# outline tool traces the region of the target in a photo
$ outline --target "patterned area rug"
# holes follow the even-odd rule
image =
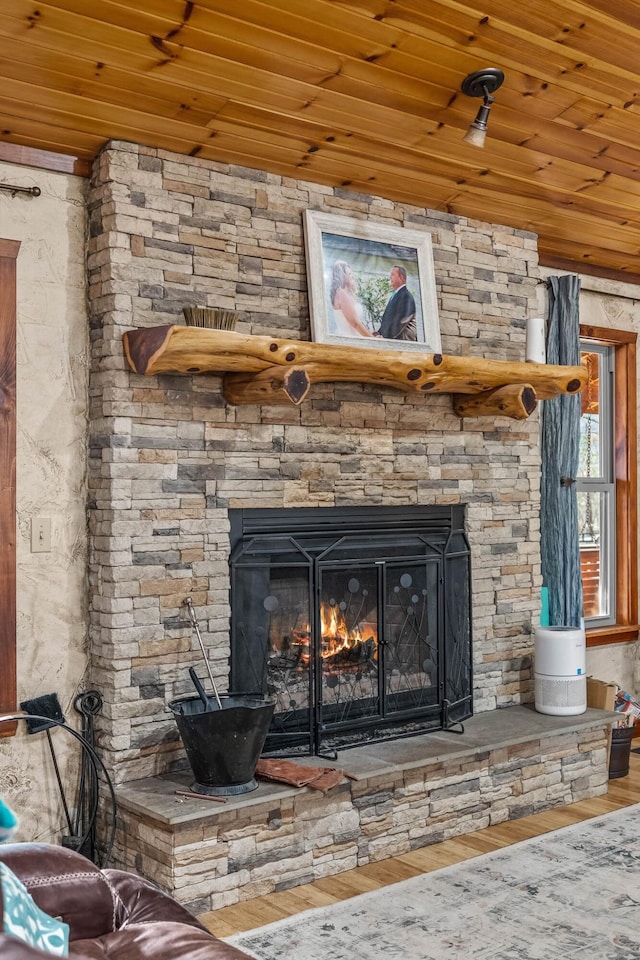
[[[260,960],[431,960],[636,960],[640,957],[640,804],[527,841],[324,908],[318,908],[226,940]]]

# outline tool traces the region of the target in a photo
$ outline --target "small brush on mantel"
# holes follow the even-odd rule
[[[214,329],[218,329],[231,331],[235,329],[238,317],[237,312],[220,308],[186,307],[183,309],[186,325]]]

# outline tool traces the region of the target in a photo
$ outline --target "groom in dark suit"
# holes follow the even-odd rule
[[[385,308],[377,335],[387,339],[411,341],[417,341],[416,314],[416,304],[413,296],[406,286],[407,274],[405,268],[399,265],[394,265],[391,269],[389,278],[394,291]]]

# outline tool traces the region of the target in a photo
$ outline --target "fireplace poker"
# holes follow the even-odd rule
[[[225,797],[216,796],[214,795],[202,794],[190,791],[176,789],[174,794],[179,797],[212,801],[222,803],[226,803],[227,801]]]
[[[196,634],[211,683],[218,707],[221,711],[223,709],[220,697],[213,676],[202,638],[191,598],[187,597],[184,602],[187,608],[189,617]]]

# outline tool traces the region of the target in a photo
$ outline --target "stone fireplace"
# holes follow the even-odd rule
[[[131,328],[181,322],[183,306],[207,303],[239,310],[238,332],[310,339],[302,213],[306,209],[321,209],[428,231],[432,236],[443,352],[508,360],[523,358],[525,318],[539,312],[536,237],[524,232],[333,189],[117,142],[108,145],[96,163],[90,196],[89,290],[92,321],[92,346],[89,503],[92,682],[105,697],[104,750],[118,783],[173,770],[186,761],[166,703],[192,690],[187,669],[199,660],[183,600],[192,598],[220,688],[229,685],[231,518],[234,510],[465,508],[465,532],[470,545],[474,714],[532,700],[531,627],[540,605],[538,416],[521,421],[498,418],[459,419],[447,395],[415,396],[371,385],[318,384],[301,406],[229,405],[222,396],[219,376],[135,375],[126,364],[121,335]]]
[[[310,339],[302,211],[315,209],[431,233],[443,353],[518,361],[524,357],[525,319],[539,314],[537,240],[529,233],[352,192],[114,141],[97,158],[89,196],[89,289],[92,348],[89,473],[91,685],[104,696],[99,746],[120,794],[121,818],[116,864],[137,869],[199,910],[332,873],[547,806],[593,795],[606,789],[606,732],[600,719],[569,728],[518,713],[533,699],[531,625],[538,616],[540,587],[539,512],[540,459],[537,415],[523,421],[487,417],[459,419],[446,395],[424,396],[363,384],[316,384],[300,407],[225,403],[217,375],[133,375],[125,360],[122,337],[126,330],[181,322],[184,306],[211,305],[239,311],[238,333]],[[219,688],[276,682],[265,678],[265,653],[313,665],[281,686],[298,726],[292,731],[284,708],[280,727],[306,755],[335,749],[348,756],[351,779],[325,798],[270,787],[220,811],[177,808],[174,785],[188,783],[187,762],[167,703],[193,690],[187,673],[201,658],[183,602],[191,596]],[[317,592],[360,633],[363,645],[325,670],[320,607],[312,609],[308,623],[290,618],[272,641],[285,589],[274,573],[255,563],[249,574],[256,591],[236,583],[243,564],[255,559],[237,537],[240,517],[326,509],[385,521],[388,510],[419,525],[449,516],[450,530],[413,530],[376,558],[366,551],[361,529],[350,531],[348,566],[342,566],[339,537],[281,554],[285,567],[300,564],[291,596]],[[377,743],[375,757],[358,746],[343,752],[347,703],[355,703],[355,729],[370,741],[420,728],[414,737]],[[243,632],[263,644],[256,677],[229,663],[231,645]],[[456,606],[448,608],[440,571],[455,564]],[[249,625],[231,617],[230,596],[239,588]],[[459,737],[443,729],[468,714],[472,697],[474,714]],[[409,643],[401,628],[405,616],[423,622]],[[460,638],[464,641],[452,675],[443,670]],[[305,654],[305,632],[321,644]],[[504,731],[501,715],[519,715]]]
[[[269,755],[315,754],[332,757],[339,748],[451,727],[472,714],[470,575],[468,545],[464,531],[464,507],[303,508],[284,510],[231,510],[231,626],[230,685],[233,692],[273,697],[277,705],[264,752]]]

